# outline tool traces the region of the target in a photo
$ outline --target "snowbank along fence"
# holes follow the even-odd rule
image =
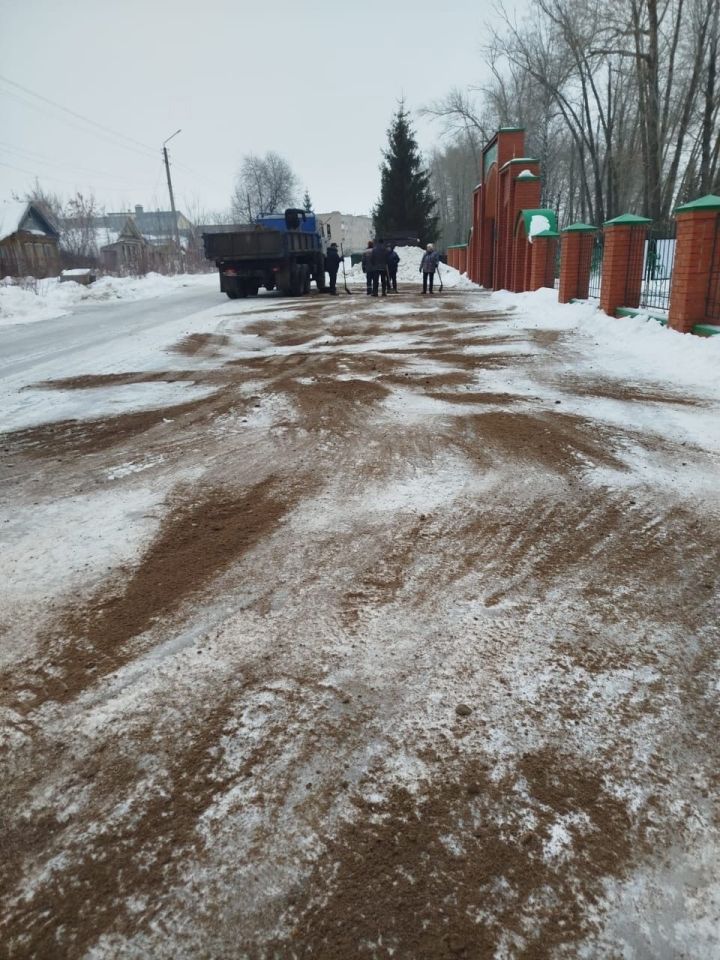
[[[472,196],[473,226],[469,244],[448,247],[448,263],[485,288],[521,292],[555,284],[559,252],[559,302],[598,297],[602,309],[610,315],[626,315],[643,309],[663,311],[657,318],[677,330],[708,335],[720,332],[720,197],[708,195],[678,208],[671,223],[657,224],[629,212],[606,222],[601,229],[577,222],[558,232],[555,211],[540,208],[540,170],[538,160],[524,156],[524,129],[509,127],[500,129],[482,151],[481,179]]]

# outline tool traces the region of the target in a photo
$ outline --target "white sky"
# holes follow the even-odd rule
[[[434,0],[364,0],[357,2],[282,0],[214,0],[0,0],[0,75],[137,141],[128,148],[48,104],[43,104],[0,79],[0,199],[28,190],[36,175],[45,187],[66,195],[78,190],[93,192],[108,209],[169,207],[160,150],[163,139],[183,128],[170,145],[177,205],[181,210],[226,208],[242,154],[274,149],[288,158],[317,210],[367,213],[378,196],[380,155],[390,117],[401,94],[412,111],[444,94],[450,87],[472,85],[483,75],[479,50],[492,9],[478,0],[449,0],[449,9]],[[438,122],[416,121],[421,147],[429,150],[441,135]]]

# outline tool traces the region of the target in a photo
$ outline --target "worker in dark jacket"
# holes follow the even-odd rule
[[[370,256],[369,262],[372,279],[372,296],[378,296],[378,289],[381,284],[382,296],[387,296],[388,262],[388,256],[389,252],[382,240],[375,240]]]
[[[426,248],[426,252],[421,261],[420,270],[423,275],[423,288],[422,293],[427,294],[429,285],[429,293],[433,294],[433,284],[435,271],[438,269],[439,259],[439,255],[435,250],[433,244],[429,243]]]
[[[400,261],[400,257],[397,253],[393,244],[388,244],[388,287],[389,291],[397,292],[397,277],[398,265]]]
[[[330,294],[337,295],[336,285],[338,272],[341,260],[336,243],[332,242],[325,257],[325,270],[329,275],[329,290]]]
[[[372,276],[369,265],[373,247],[373,241],[369,239],[366,250],[363,253],[361,263],[363,273],[366,275],[366,289],[367,295],[371,295],[372,291]]]

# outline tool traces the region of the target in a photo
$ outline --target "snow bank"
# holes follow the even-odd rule
[[[600,373],[628,381],[650,381],[680,385],[684,388],[707,388],[715,395],[720,381],[720,335],[706,338],[683,334],[661,325],[658,321],[647,315],[619,319],[609,317],[593,303],[557,304],[557,291],[544,288],[535,292],[518,294],[500,290],[492,294],[492,300],[502,307],[517,307],[510,325],[525,329],[563,330],[578,336],[580,353],[579,370],[596,375]]]
[[[397,247],[396,251],[401,259],[398,268],[398,284],[421,283],[420,265],[424,252],[422,247]],[[468,279],[466,275],[447,265],[441,264],[440,269],[443,285],[448,288],[455,288],[478,289],[477,285]],[[365,278],[360,263],[351,268],[346,267],[348,284],[365,285]]]
[[[165,276],[153,273],[141,278],[104,276],[88,287],[71,281],[62,283],[56,278],[35,281],[31,287],[22,287],[9,278],[0,281],[0,325],[26,323],[52,319],[69,314],[77,305],[128,300],[145,300],[169,294],[188,286],[217,284],[217,276],[214,272],[210,274]]]

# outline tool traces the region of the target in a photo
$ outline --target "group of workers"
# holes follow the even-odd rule
[[[394,244],[378,239],[368,241],[367,249],[362,254],[362,270],[366,277],[366,287],[367,295],[378,296],[385,296],[390,292],[397,292],[397,275],[400,259]],[[439,267],[440,258],[433,245],[428,243],[419,270],[423,276],[423,294],[433,294],[434,276]],[[325,260],[325,269],[329,276],[329,293],[336,295],[338,270],[342,261],[336,243],[332,243],[328,249]]]

